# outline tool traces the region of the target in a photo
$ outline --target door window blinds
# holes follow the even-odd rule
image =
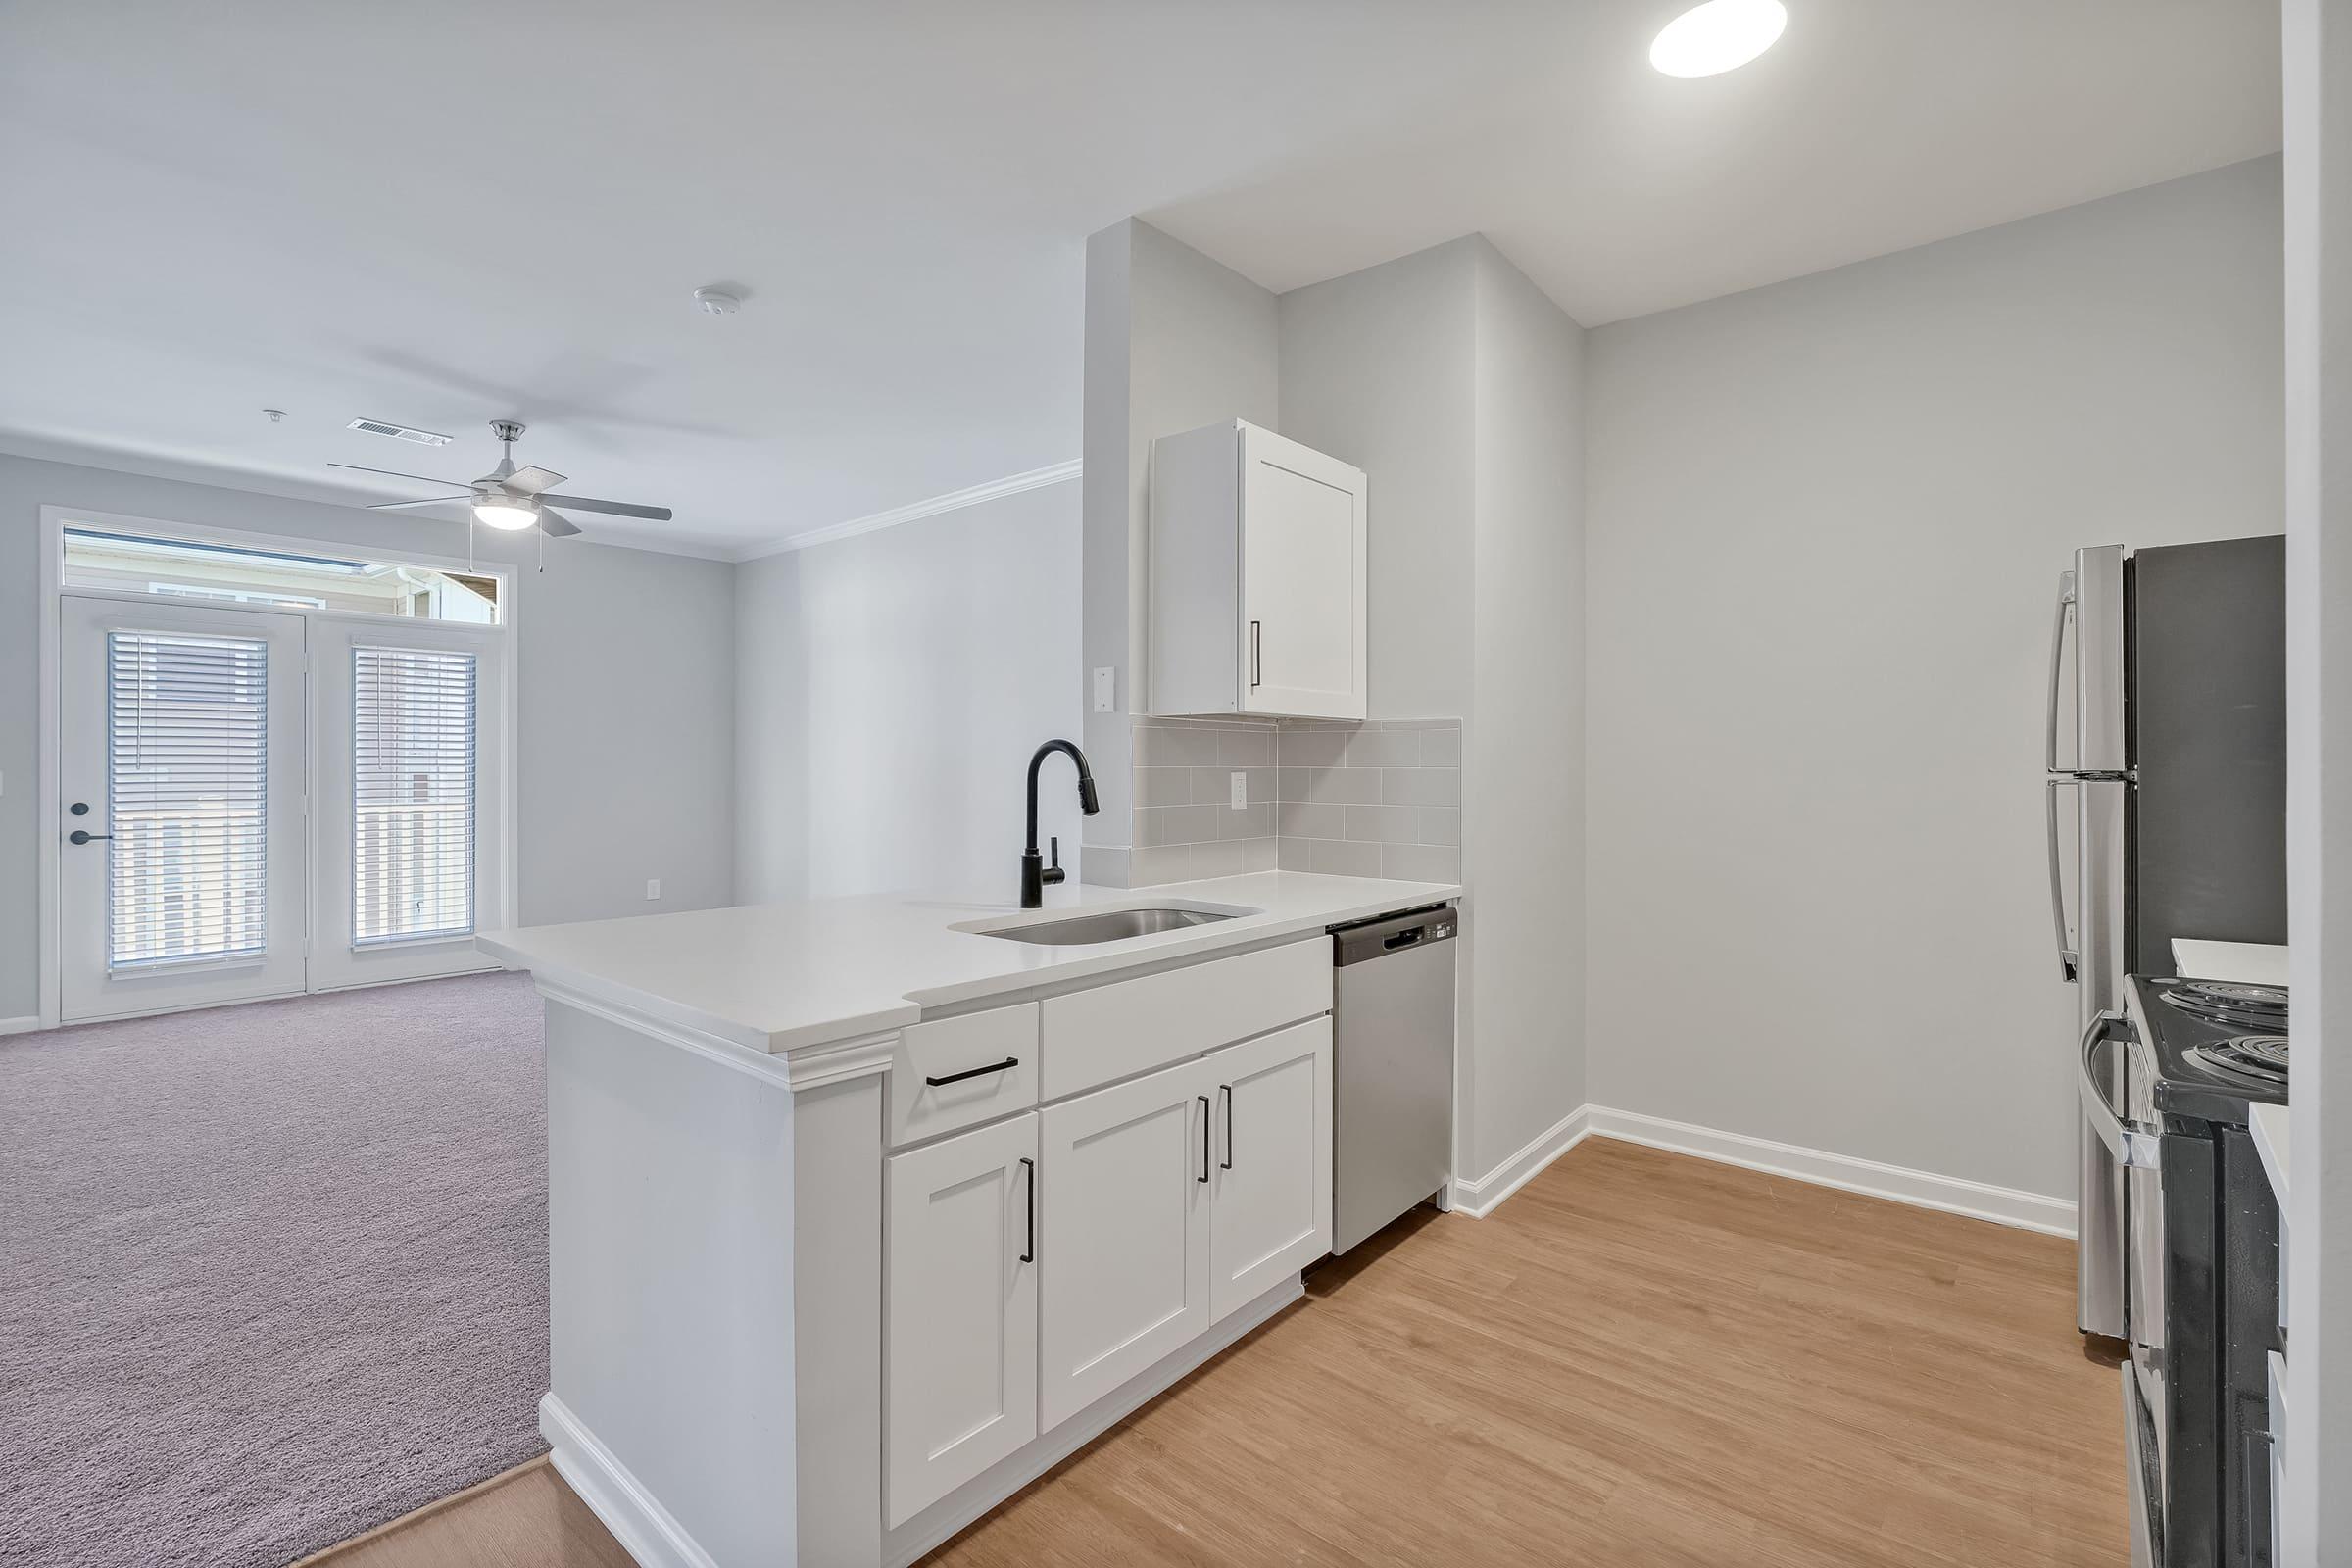
[[[261,955],[267,947],[268,833],[268,644],[259,640],[114,630],[107,645],[108,960],[110,971],[189,960],[221,960]]]
[[[476,656],[469,654],[409,648],[357,646],[352,649],[354,705],[353,947],[467,935],[473,931],[476,788]]]

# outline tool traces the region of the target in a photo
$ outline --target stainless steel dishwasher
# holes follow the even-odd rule
[[[1334,929],[1334,1253],[1345,1252],[1412,1207],[1446,1188],[1450,1174],[1455,1011],[1455,944],[1458,910],[1441,906]]]

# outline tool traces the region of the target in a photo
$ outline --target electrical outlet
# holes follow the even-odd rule
[[[1115,666],[1103,666],[1093,669],[1093,711],[1100,713],[1109,713],[1115,711]]]
[[[659,901],[662,896],[662,885],[660,879],[656,878],[648,880],[646,884],[645,897],[647,901]]]
[[[1230,798],[1231,809],[1238,811],[1246,809],[1248,805],[1247,792],[1247,773],[1237,770],[1230,774]]]

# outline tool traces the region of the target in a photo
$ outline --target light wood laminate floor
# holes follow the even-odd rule
[[[1307,1297],[934,1554],[942,1568],[1309,1564],[1870,1565],[2119,1565],[2127,1559],[2116,1372],[2085,1359],[2073,1326],[2073,1247],[2066,1242],[1598,1139],[1576,1148],[1484,1222],[1423,1213],[1309,1275]],[[626,1568],[627,1558],[544,1463],[328,1554],[334,1568]]]

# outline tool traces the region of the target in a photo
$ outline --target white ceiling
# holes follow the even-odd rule
[[[1588,325],[1813,270],[2274,150],[2278,143],[2276,0],[1795,0],[1780,46],[1730,76],[1671,81],[1645,65],[1648,37],[1688,0],[1156,0],[570,3],[561,0],[411,0],[405,4],[27,0],[9,9],[1,57],[0,445],[250,476],[256,487],[318,493],[331,460],[464,478],[489,466],[491,417],[529,420],[521,457],[570,474],[569,491],[674,506],[673,525],[591,524],[598,537],[729,555],[1075,457],[1078,447],[1084,235],[1134,212],[1280,291],[1480,229]],[[440,452],[342,430],[358,415],[461,436]],[[697,315],[689,291],[727,280],[749,295],[739,317]]]

